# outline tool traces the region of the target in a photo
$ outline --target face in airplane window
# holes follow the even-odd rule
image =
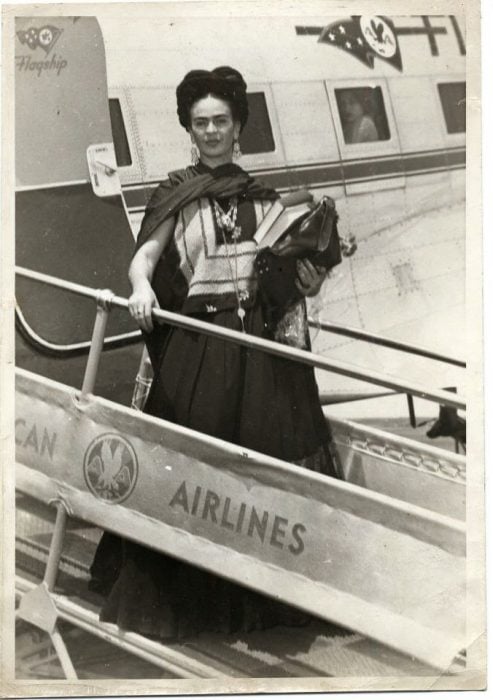
[[[354,122],[361,119],[364,113],[363,108],[360,102],[352,93],[346,92],[341,96],[341,105],[342,115],[346,122]]]
[[[363,94],[363,91],[358,89],[346,89],[344,90],[336,90],[336,96],[345,142],[350,144],[383,140],[379,134],[374,115],[374,106],[371,94]]]

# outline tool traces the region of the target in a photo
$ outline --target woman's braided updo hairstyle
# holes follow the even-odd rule
[[[240,122],[241,131],[246,124],[248,117],[247,86],[241,74],[236,70],[228,66],[221,66],[210,71],[202,70],[195,70],[188,72],[176,89],[177,103],[177,111],[180,123],[187,130],[190,126],[190,110],[194,103],[210,94],[227,102],[230,106],[233,119]]]

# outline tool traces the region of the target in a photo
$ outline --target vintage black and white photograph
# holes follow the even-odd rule
[[[12,196],[4,199],[4,244],[12,303],[5,324],[13,340],[2,400],[12,411],[12,450],[4,452],[6,509],[11,515],[4,566],[3,637],[9,641],[2,690],[10,695],[89,695],[205,692],[481,689],[485,684],[482,451],[480,147],[471,132],[479,133],[479,4],[447,1],[433,3],[300,1],[292,2],[189,2],[3,6],[4,117],[10,136],[3,174]]]

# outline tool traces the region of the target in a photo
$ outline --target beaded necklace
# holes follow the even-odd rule
[[[237,242],[241,236],[241,227],[236,224],[238,211],[238,200],[236,196],[231,201],[227,212],[223,210],[215,199],[212,200],[217,223],[221,233],[225,248],[231,277],[233,284],[237,301],[237,314],[241,323],[242,332],[246,332],[244,324],[244,320],[246,313],[242,305],[242,293],[239,287]],[[231,258],[229,245],[227,241],[227,232],[233,241],[234,251],[234,271]]]

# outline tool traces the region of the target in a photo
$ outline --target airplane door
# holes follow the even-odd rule
[[[93,191],[87,160],[87,149],[97,144],[105,144],[109,153],[112,149],[112,134],[108,106],[104,42],[97,20],[92,17],[16,17],[15,125],[16,135],[16,265],[70,281],[98,288],[111,288],[117,295],[128,296],[127,270],[134,244],[121,196],[99,197]],[[95,307],[92,301],[19,276],[16,287],[18,337],[16,347],[16,362],[22,367],[75,386],[80,385],[94,321]],[[138,362],[122,348],[105,354],[98,389],[110,399],[129,401]],[[136,340],[136,325],[123,311],[112,311],[107,333],[120,346]]]

